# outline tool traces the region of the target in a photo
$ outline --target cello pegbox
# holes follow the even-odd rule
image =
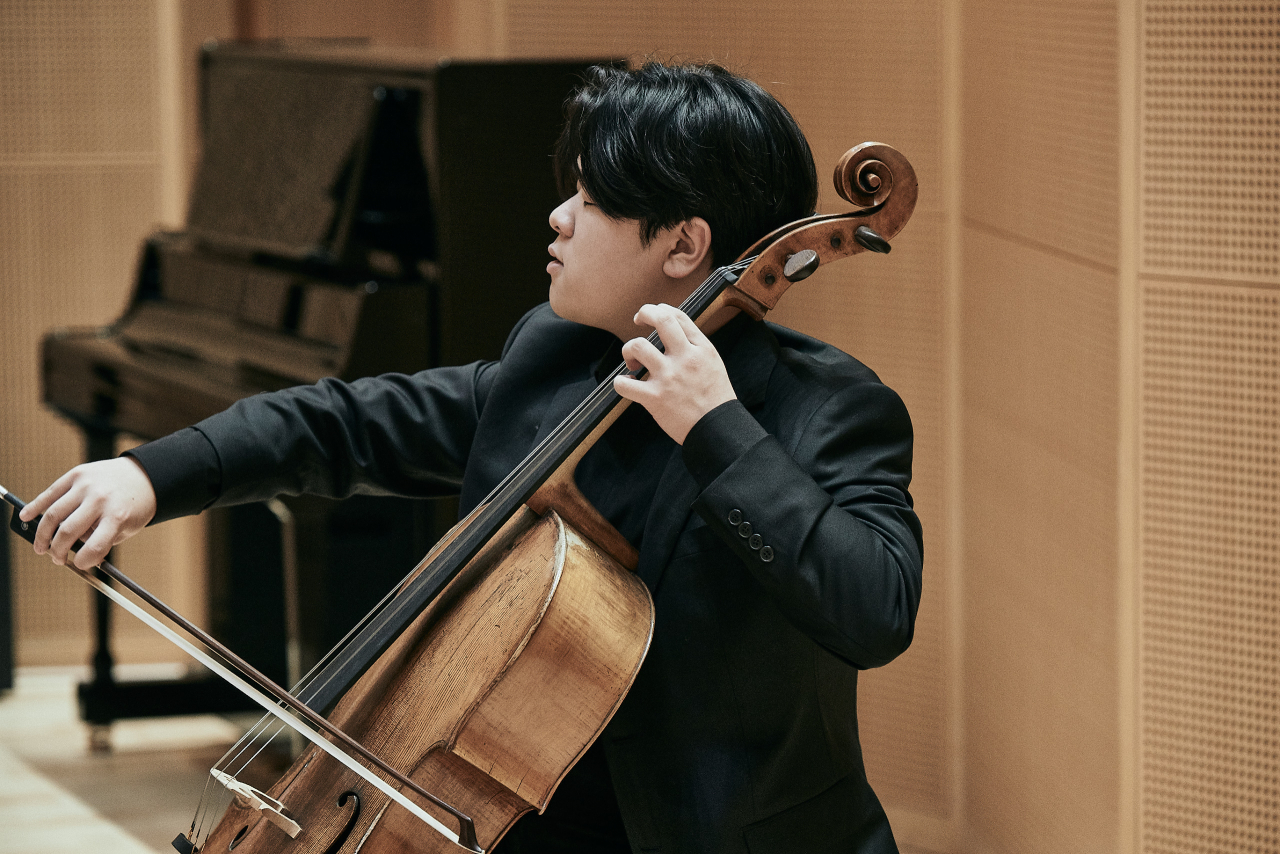
[[[761,239],[742,255],[742,259],[757,257],[725,293],[725,302],[739,308],[760,319],[773,308],[790,285],[807,277],[820,265],[864,251],[888,253],[890,240],[901,230],[913,212],[919,194],[916,176],[908,160],[892,147],[882,143],[865,142],[844,153],[835,170],[836,193],[859,208],[846,213],[811,216],[783,226]]]

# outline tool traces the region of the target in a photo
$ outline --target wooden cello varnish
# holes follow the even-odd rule
[[[653,603],[640,579],[582,537],[553,511],[541,517],[527,510],[506,524],[504,533],[449,586],[466,596],[445,594],[432,604],[340,701],[330,720],[425,788],[473,818],[480,846],[489,850],[522,813],[544,807],[564,775],[604,728],[637,674],[652,635]],[[460,849],[312,746],[268,793],[285,803],[304,830],[293,840],[255,811],[233,804],[201,850],[349,854],[359,851],[455,852]],[[424,804],[443,824],[454,825],[453,816]]]
[[[399,590],[407,614],[382,650],[338,700],[329,720],[415,784],[474,820],[478,845],[487,852],[523,813],[544,807],[564,775],[602,732],[637,675],[651,638],[655,610],[647,588],[632,572],[639,558],[634,548],[580,495],[572,479],[578,461],[627,405],[609,390],[567,421],[563,440],[548,440],[422,561]],[[762,319],[789,287],[819,266],[867,250],[883,252],[911,215],[918,192],[913,168],[895,149],[879,143],[864,143],[847,152],[835,170],[837,192],[861,209],[847,214],[815,215],[780,228],[750,248],[731,276],[722,267],[685,302],[690,317],[711,316],[728,305]],[[268,791],[303,829],[293,839],[251,807],[233,804],[199,850],[302,854],[390,854],[463,850],[314,746]],[[444,825],[457,828],[457,817],[420,800],[416,801]],[[437,578],[429,598],[414,598],[413,585]],[[455,575],[433,573],[442,563],[461,570]]]

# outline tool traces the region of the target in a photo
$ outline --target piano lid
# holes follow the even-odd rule
[[[427,109],[424,85],[404,86],[391,75],[381,81],[376,71],[357,75],[331,64],[297,61],[296,52],[265,45],[252,46],[207,46],[202,57],[202,155],[191,197],[187,230],[202,243],[214,247],[331,264],[357,262],[371,250],[392,254],[406,270],[421,260],[435,260],[436,234],[421,132]],[[274,55],[294,61],[262,61]]]

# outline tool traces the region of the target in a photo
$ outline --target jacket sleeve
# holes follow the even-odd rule
[[[464,366],[431,369],[414,375],[392,374],[346,382],[328,378],[316,384],[251,396],[188,429],[127,452],[146,469],[158,496],[156,522],[212,507],[264,500],[279,494],[311,494],[340,498],[357,493],[428,497],[457,494],[464,466],[497,362],[479,362]]]
[[[922,582],[922,534],[908,491],[912,449],[911,425],[905,408],[895,392],[879,383],[863,382],[835,391],[815,409],[788,449],[756,422],[740,402],[730,401],[703,417],[686,438],[682,456],[701,489],[694,508],[738,556],[787,617],[814,640],[856,666],[866,668],[885,664],[906,649],[912,638]]]

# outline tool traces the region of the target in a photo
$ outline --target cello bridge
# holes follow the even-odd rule
[[[258,810],[270,822],[282,830],[292,838],[296,838],[301,831],[301,827],[289,815],[283,803],[217,769],[210,769],[211,776],[234,795],[236,803],[243,808]]]

